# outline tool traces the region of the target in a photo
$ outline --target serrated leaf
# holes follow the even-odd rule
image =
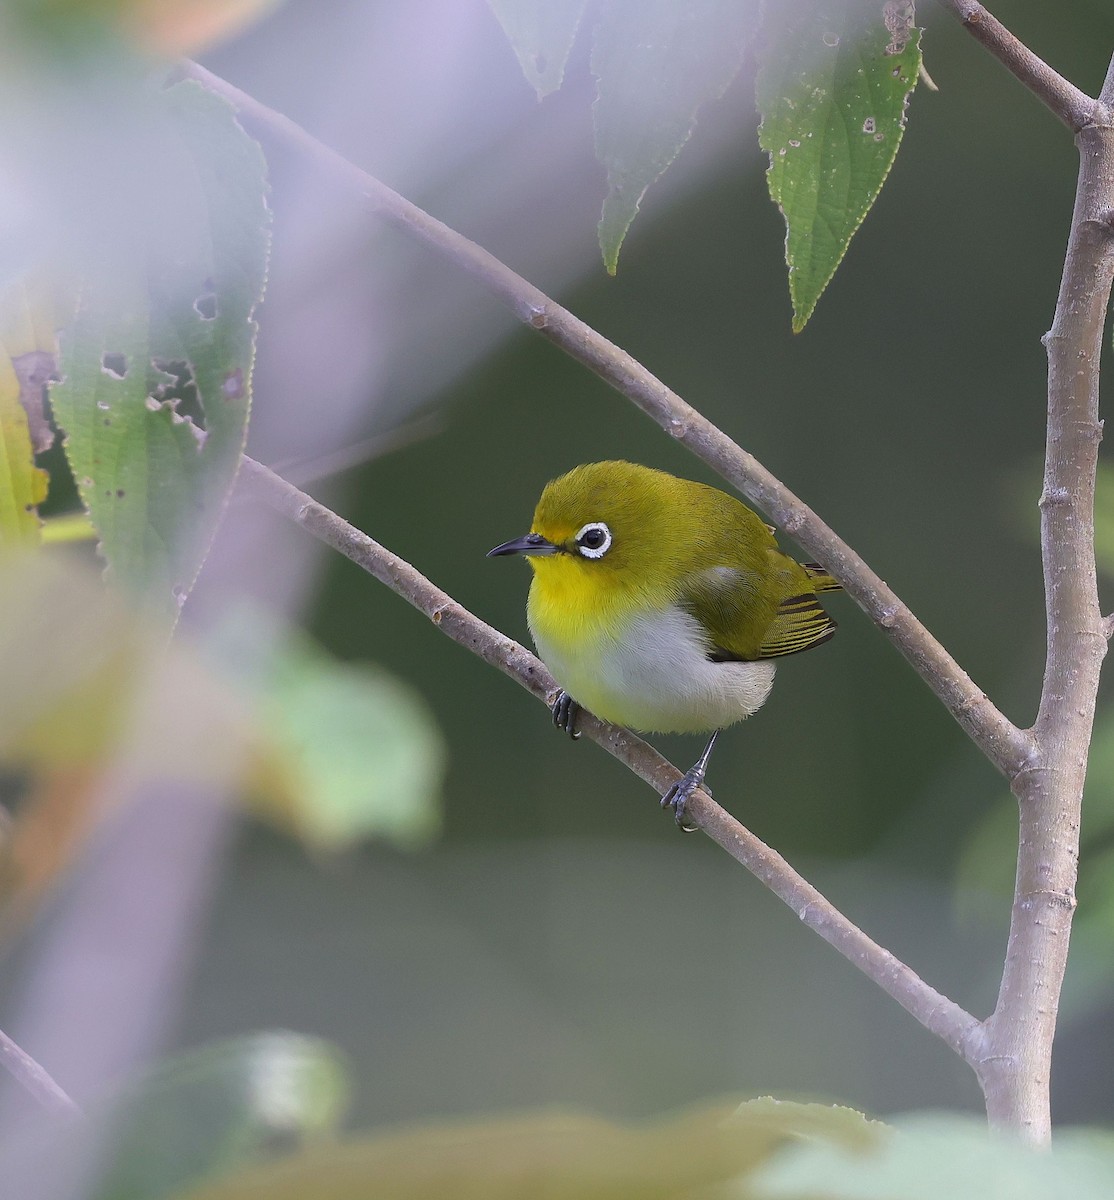
[[[527,80],[536,90],[539,100],[560,88],[569,56],[587,0],[488,0],[512,47]]]
[[[91,1195],[97,1200],[155,1200],[237,1168],[316,1141],[335,1131],[350,1096],[346,1071],[336,1050],[327,1041],[286,1032],[267,1032],[212,1043],[171,1058],[130,1089],[117,1101],[108,1165]]]
[[[372,1196],[396,1200],[516,1200],[543,1195],[548,1200],[694,1200],[748,1195],[743,1182],[788,1139],[803,1138],[857,1147],[874,1138],[861,1115],[817,1105],[780,1104],[768,1100],[738,1107],[721,1104],[634,1126],[573,1113],[550,1113],[483,1122],[432,1124],[347,1143],[268,1164],[188,1193],[189,1200],[307,1200],[367,1200]]]
[[[770,7],[757,85],[757,101],[761,119],[759,142],[771,159],[767,178],[771,197],[786,217],[786,253],[795,333],[804,327],[890,171],[904,131],[907,98],[916,84],[920,62],[920,31],[913,26],[913,4],[894,0],[865,6],[858,0],[790,0]]]
[[[63,337],[62,381],[52,392],[55,415],[66,434],[66,452],[80,493],[99,532],[109,574],[173,617],[192,586],[234,482],[246,435],[255,331],[252,313],[263,291],[269,232],[264,161],[258,146],[240,128],[229,105],[190,81],[151,96],[149,110],[135,115],[135,151],[140,165],[121,183],[146,197],[130,247],[114,232],[109,256],[86,272],[79,289],[76,315]],[[169,364],[181,364],[186,381],[170,392]]]
[[[607,173],[607,192],[597,235],[608,273],[615,274],[620,249],[647,188],[669,167],[692,132],[700,105],[721,96],[738,72],[752,24],[752,5],[736,0],[604,0],[595,33],[591,67],[598,83],[594,112],[596,152]]]

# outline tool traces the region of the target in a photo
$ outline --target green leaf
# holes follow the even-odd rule
[[[539,100],[561,87],[566,65],[587,0],[489,0],[490,5],[514,49],[526,79],[536,89]]]
[[[731,0],[604,0],[594,39],[592,69],[599,83],[594,111],[596,154],[606,170],[608,190],[597,235],[608,273],[615,274],[620,248],[648,187],[669,167],[691,134],[701,104],[721,96],[739,70],[751,26],[752,5]]]
[[[573,1113],[549,1113],[485,1122],[430,1124],[306,1153],[246,1171],[188,1194],[191,1200],[367,1200],[372,1196],[396,1200],[516,1200],[543,1195],[548,1200],[711,1200],[715,1197],[750,1195],[740,1184],[784,1142],[798,1137],[858,1147],[874,1139],[874,1126],[847,1110],[763,1100],[733,1108],[722,1104],[639,1125],[624,1125]]]
[[[895,1129],[866,1152],[818,1142],[791,1147],[756,1175],[750,1195],[759,1200],[905,1200],[1047,1200],[1051,1197],[1070,1197],[1074,1200],[1106,1200],[1114,1188],[1114,1140],[1107,1134],[1078,1131],[1058,1132],[1053,1151],[1036,1148],[1015,1137],[987,1132],[984,1119],[917,1115],[897,1121]]]
[[[445,747],[430,713],[414,690],[387,672],[367,664],[341,664],[308,643],[289,642],[279,659],[260,716],[271,747],[272,767],[278,766],[286,781],[297,831],[314,846],[329,850],[342,848],[371,835],[387,838],[409,848],[426,842],[440,830],[439,798],[445,763]]]
[[[240,128],[229,105],[190,81],[154,94],[120,136],[131,139],[138,165],[120,184],[142,197],[131,247],[116,230],[105,240],[104,257],[84,272],[75,318],[63,336],[62,382],[53,389],[54,412],[66,433],[65,449],[83,500],[99,533],[110,575],[148,598],[173,618],[193,584],[232,487],[246,436],[255,332],[252,314],[263,290],[269,233],[264,162],[258,146]]]
[[[314,1143],[333,1133],[346,1107],[350,1092],[345,1069],[332,1045],[321,1040],[285,1032],[268,1032],[212,1043],[168,1060],[120,1098],[111,1118],[114,1130],[109,1162],[92,1196],[97,1200],[158,1200],[176,1191],[293,1148]]]
[[[445,746],[433,717],[419,695],[403,682],[374,665],[341,663],[297,630],[285,628],[261,610],[244,608],[230,615],[209,646],[215,664],[254,700],[252,707],[257,733],[251,787],[253,804],[258,814],[322,850],[339,850],[370,836],[383,837],[409,848],[428,842],[440,829],[439,799],[446,758]]]
[[[804,327],[847,249],[848,244],[877,197],[897,153],[904,129],[907,99],[917,80],[920,63],[920,31],[913,26],[913,4],[894,0],[868,7],[854,0],[789,0],[770,7],[757,86],[757,104],[762,117],[758,139],[770,158],[768,184],[771,197],[781,210],[787,223],[786,253],[795,333]]]

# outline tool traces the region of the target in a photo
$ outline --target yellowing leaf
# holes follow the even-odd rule
[[[522,1200],[526,1197],[544,1197],[548,1200],[721,1200],[726,1196],[745,1197],[748,1177],[786,1143],[798,1139],[859,1149],[877,1140],[877,1128],[860,1114],[825,1106],[761,1100],[739,1106],[721,1103],[638,1125],[616,1123],[583,1114],[554,1112],[483,1121],[437,1123],[394,1131],[282,1159],[177,1196],[177,1200],[364,1200],[377,1196],[398,1200]]]
[[[9,358],[0,351],[0,545],[16,543],[38,543],[40,536],[40,522],[35,508],[46,498],[49,480],[46,472],[34,465],[34,454],[27,416],[20,399],[20,381]]]

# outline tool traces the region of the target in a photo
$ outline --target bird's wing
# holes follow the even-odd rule
[[[709,637],[709,658],[713,661],[750,661],[797,653],[829,639],[837,626],[810,591],[801,591],[778,601],[776,588],[768,598],[760,594],[753,573],[726,567],[716,567],[701,573],[689,583],[680,599],[681,605],[699,621]],[[799,586],[808,587],[808,577],[798,565],[784,558],[786,574],[791,571]],[[787,576],[783,593],[792,586]]]
[[[760,647],[758,657],[763,658],[782,656],[805,650],[828,640],[834,635],[836,623],[820,605],[815,595],[811,593],[804,593],[782,601]]]

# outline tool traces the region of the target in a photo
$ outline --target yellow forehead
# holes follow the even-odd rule
[[[580,466],[549,483],[543,491],[534,514],[532,530],[559,544],[569,541],[589,522],[602,521],[610,525],[623,524],[650,514],[661,505],[668,503],[671,490],[679,481],[660,471],[621,461],[610,461]]]

